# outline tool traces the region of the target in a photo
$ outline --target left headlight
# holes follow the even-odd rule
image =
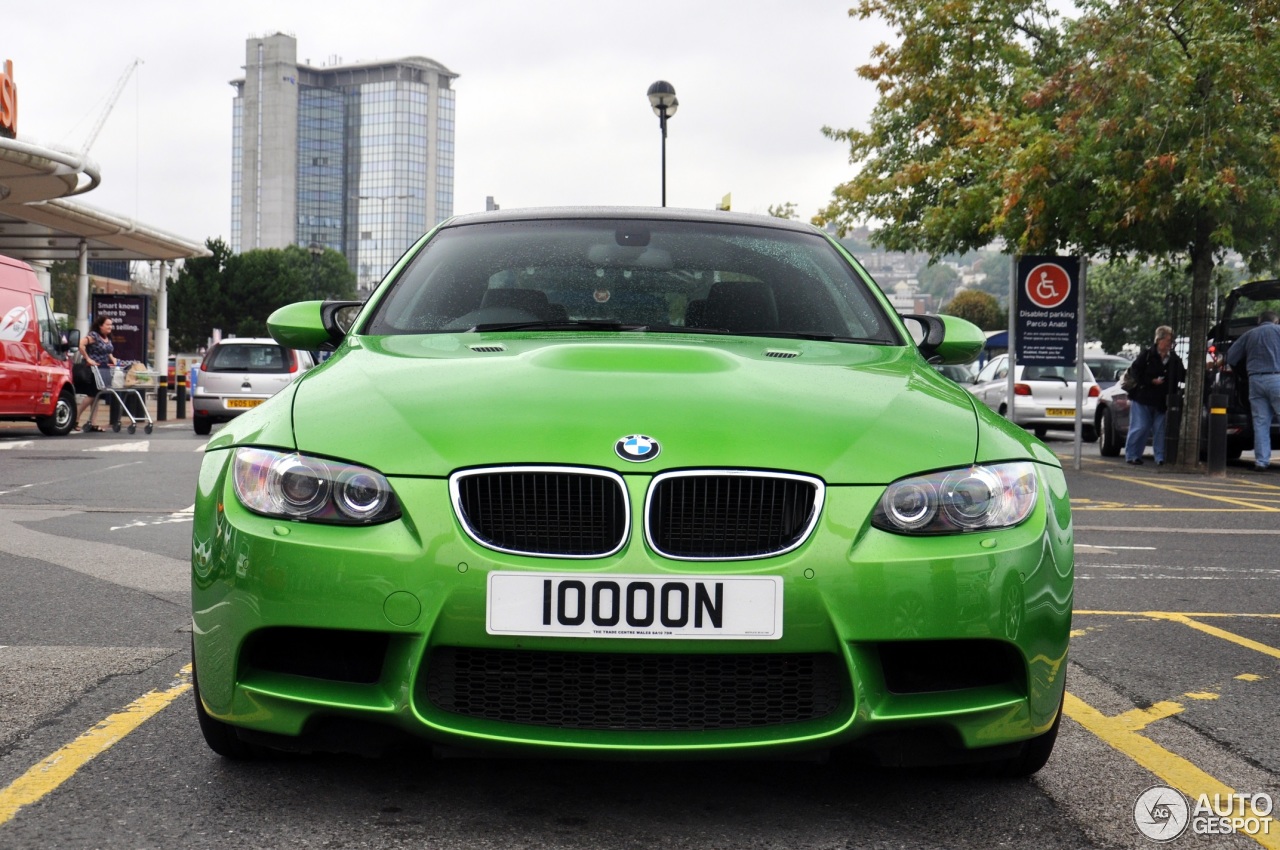
[[[1035,506],[1038,492],[1035,464],[1028,462],[1012,462],[939,471],[897,481],[887,487],[872,515],[872,525],[883,530],[903,534],[927,535],[950,534],[1010,527],[1019,524],[1029,516]]]
[[[233,464],[233,483],[238,500],[249,510],[266,516],[334,524],[362,525],[389,521],[402,515],[398,503],[387,479],[376,471],[347,463],[300,454],[248,447],[236,449]]]

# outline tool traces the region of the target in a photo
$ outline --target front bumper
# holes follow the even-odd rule
[[[880,532],[866,524],[880,487],[829,487],[820,523],[806,543],[788,554],[756,561],[719,563],[670,561],[650,552],[637,528],[622,551],[610,557],[570,562],[497,553],[467,539],[451,512],[447,480],[391,479],[406,515],[394,522],[359,529],[274,520],[249,513],[236,502],[227,474],[228,450],[208,453],[201,472],[193,536],[193,629],[201,697],[210,715],[233,725],[273,735],[301,736],[334,719],[373,721],[446,746],[573,752],[672,755],[767,749],[779,752],[857,745],[881,735],[936,734],[960,750],[1019,742],[1049,729],[1060,703],[1071,615],[1073,556],[1066,486],[1060,469],[1042,466],[1042,496],[1030,520],[1016,528],[985,534],[914,539]],[[777,575],[783,579],[783,636],[776,641],[494,636],[486,632],[486,581],[493,570],[672,575]],[[643,506],[648,476],[626,476],[631,505]],[[749,684],[733,697],[748,707],[727,709],[724,693],[745,680]]]

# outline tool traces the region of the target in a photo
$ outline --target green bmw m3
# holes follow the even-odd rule
[[[233,759],[273,750],[370,750],[410,735],[438,748],[605,758],[777,757],[832,752],[888,763],[974,763],[981,771],[1022,776],[1042,768],[1054,745],[1061,710],[1072,606],[1073,534],[1065,477],[1054,454],[933,369],[933,364],[971,362],[985,340],[977,327],[949,316],[898,316],[868,273],[832,237],[804,223],[722,212],[590,208],[504,211],[455,217],[426,234],[396,265],[366,303],[305,301],[271,315],[270,334],[289,349],[336,348],[329,360],[216,433],[207,446],[197,488],[192,554],[194,659],[198,721],[211,749]]]

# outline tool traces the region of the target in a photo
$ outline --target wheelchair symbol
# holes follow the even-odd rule
[[[1071,291],[1070,277],[1063,268],[1055,264],[1043,264],[1034,268],[1026,279],[1026,292],[1031,301],[1040,309],[1053,309],[1065,302]]]

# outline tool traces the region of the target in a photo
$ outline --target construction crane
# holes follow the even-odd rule
[[[115,84],[107,100],[105,107],[95,123],[81,149],[81,155],[87,154],[89,150],[101,131],[109,115],[112,111],[124,87],[138,65],[142,64],[143,60],[135,58],[127,67]]]

